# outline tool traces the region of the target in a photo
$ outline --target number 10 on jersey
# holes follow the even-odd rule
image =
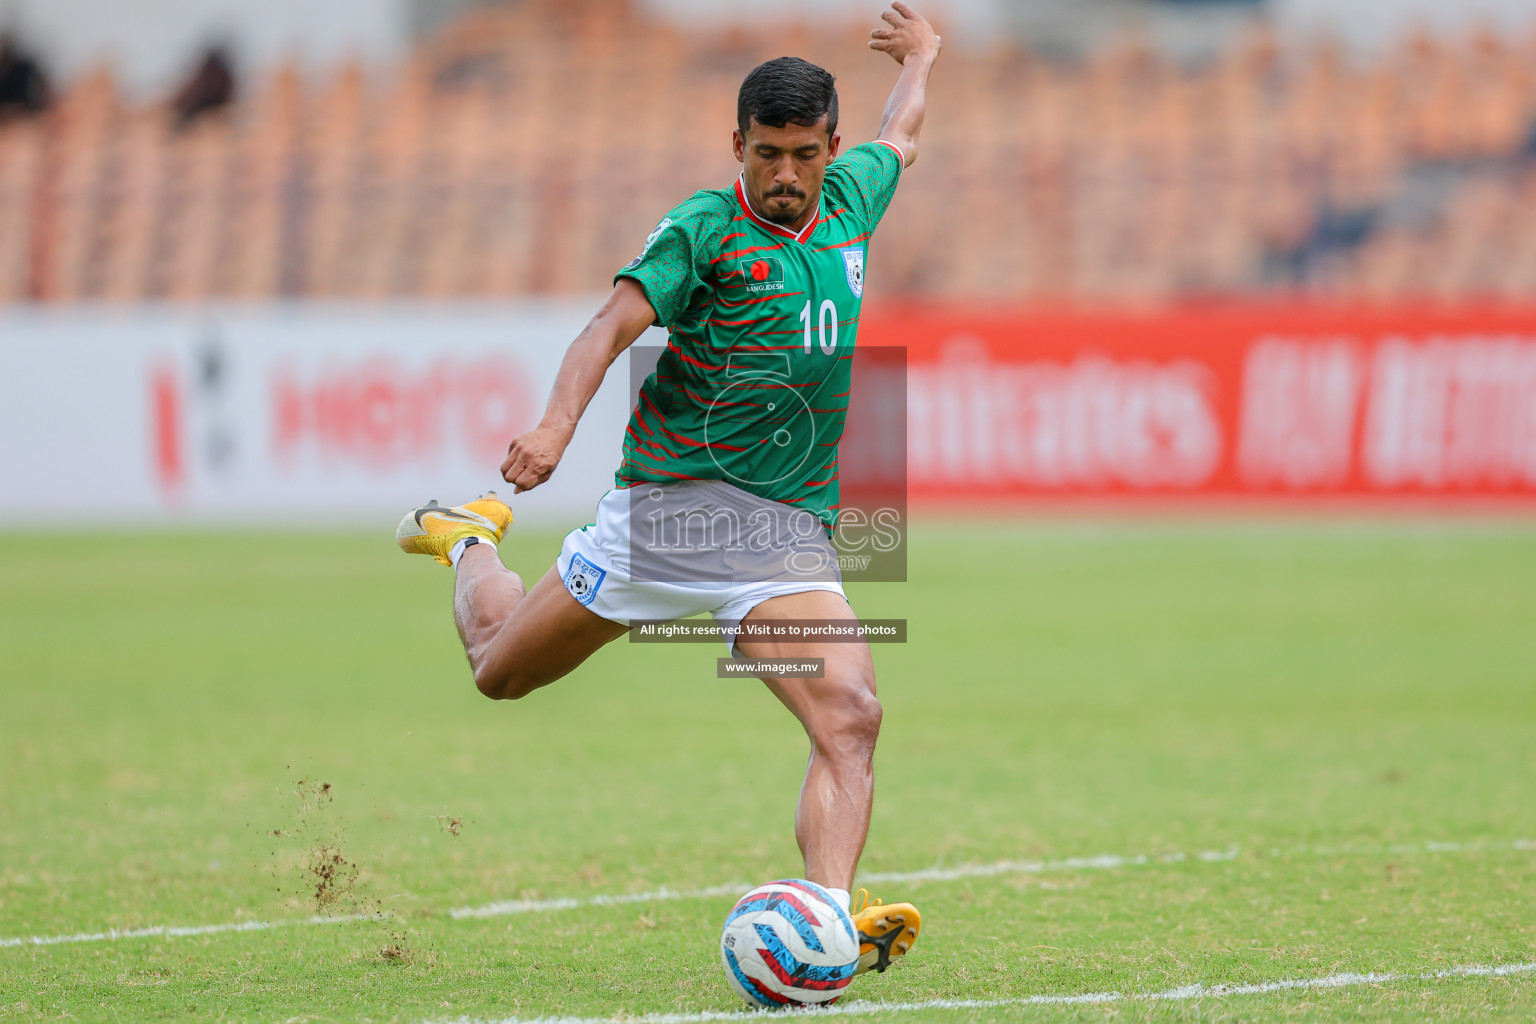
[[[818,342],[822,352],[829,355],[834,354],[837,348],[838,328],[838,317],[835,303],[830,299],[826,299],[821,304],[817,317]],[[804,327],[804,352],[808,354],[812,352],[812,300],[808,299],[803,307],[800,318]]]

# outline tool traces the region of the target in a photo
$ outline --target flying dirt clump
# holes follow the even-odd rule
[[[377,957],[385,963],[398,966],[407,966],[431,969],[436,966],[438,959],[436,952],[414,946],[410,943],[407,929],[388,930],[387,942],[376,950]]]
[[[332,783],[305,778],[296,781],[294,792],[297,798],[296,822],[292,827],[269,830],[268,835],[278,839],[298,839],[309,844],[298,860],[301,890],[318,913],[356,913],[363,910],[356,889],[359,873],[358,865],[344,853],[344,830],[342,821],[331,818],[334,790]],[[275,865],[274,876],[280,875]]]
[[[337,846],[321,844],[310,849],[304,868],[312,889],[317,911],[323,912],[335,908],[352,910],[356,903],[354,889],[358,875],[357,865],[346,858]]]

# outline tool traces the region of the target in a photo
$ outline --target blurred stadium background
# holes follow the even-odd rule
[[[269,513],[298,501],[334,508],[370,495],[380,507],[484,484],[507,435],[536,419],[559,348],[659,216],[683,196],[735,174],[727,143],[743,70],[779,52],[801,53],[838,73],[849,140],[873,134],[892,71],[861,49],[870,14],[863,3],[799,3],[765,30],[755,9],[693,0],[415,0],[267,4],[10,0],[0,84],[0,294],[12,369],[0,422],[40,439],[30,454],[9,453],[2,516],[18,521],[73,484],[64,467],[110,448],[104,485],[125,515]],[[915,496],[923,499],[1215,495],[1488,498],[1536,495],[1536,16],[1519,0],[1450,5],[1398,0],[1340,6],[1300,0],[955,1],[934,11],[949,39],[923,147],[872,249],[866,342],[909,347]],[[534,516],[581,513],[607,477],[626,393],[610,387],[555,487],[527,503]]]
[[[120,48],[109,36],[52,74],[47,114],[27,118],[13,96],[0,142],[0,300],[30,302],[513,297],[593,292],[680,194],[735,173],[725,144],[742,69],[779,52],[803,53],[839,74],[850,140],[873,132],[891,72],[862,51],[868,4],[802,4],[798,28],[757,31],[749,14],[727,22],[693,15],[734,5],[603,0],[337,4],[324,53],[300,60],[304,9],[236,13],[236,6],[158,1],[132,5],[144,45]],[[1519,299],[1536,291],[1536,83],[1536,18],[1491,20],[1499,6],[1388,3],[1342,8],[1303,2],[1017,2],[969,3],[935,91],[922,168],[906,182],[875,254],[882,296],[1124,307],[1224,299],[1393,301]],[[36,19],[39,67],[55,67],[42,39],[66,40],[91,3],[15,4],[18,43]],[[274,22],[287,22],[295,49],[273,49]],[[233,34],[244,25],[268,27],[259,41]],[[408,31],[458,11],[428,33]],[[385,10],[405,25],[373,25]]]

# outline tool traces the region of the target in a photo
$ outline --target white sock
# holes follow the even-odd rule
[[[845,909],[850,909],[851,905],[851,898],[849,890],[836,889],[824,887],[837,905]]]
[[[455,571],[465,551],[470,546],[486,545],[494,553],[497,549],[495,543],[483,537],[466,537],[455,543],[450,550],[449,556]]]

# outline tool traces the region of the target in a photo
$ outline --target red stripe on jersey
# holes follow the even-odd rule
[[[648,449],[657,449],[675,457],[675,453],[671,452],[654,439],[641,438],[627,427],[627,431],[633,439],[634,443],[629,446],[631,450],[644,452]],[[639,418],[637,409],[637,419]]]
[[[659,463],[665,463],[670,460],[650,450],[630,448],[623,453],[625,463],[637,463],[637,460],[646,459],[652,459]]]
[[[803,333],[800,328],[790,330],[753,332],[754,336],[774,335],[795,334]]]
[[[675,459],[677,455],[661,443],[659,439],[652,437],[639,442],[642,448],[647,446],[659,449]],[[638,404],[634,412],[634,418],[649,435],[655,433],[644,423],[644,408]]]
[[[757,252],[781,250],[784,246],[784,242],[775,245],[755,246],[729,252],[725,252],[711,260],[711,264],[720,262],[724,260],[741,257],[751,253]]]
[[[702,405],[712,408],[738,407],[757,408],[762,408],[761,403],[747,402],[723,402],[718,399],[711,401],[704,398],[685,386],[681,389],[691,398]]]
[[[759,378],[750,378],[755,390],[810,388],[820,387],[820,382],[808,382],[800,383],[776,381]]]
[[[848,240],[831,245],[811,250],[818,252],[842,248],[855,243],[869,239],[873,235],[871,230]]]
[[[681,480],[694,480],[699,478],[688,475],[673,472],[655,467],[642,466],[637,463],[638,468],[644,469],[647,472],[653,473]],[[642,481],[636,481],[637,484]]]
[[[707,363],[692,357],[685,353],[681,349],[675,342],[669,342],[670,349],[676,353],[681,360],[706,370],[718,371],[724,369],[723,363],[719,365]]]
[[[664,431],[665,425],[666,417],[643,390],[639,394],[643,404],[649,407],[658,419],[658,424]],[[641,406],[637,406],[637,411],[640,407]]]
[[[729,445],[718,442],[713,443],[697,441],[663,428],[669,437],[690,447],[712,449],[737,453],[748,452],[747,448]]]
[[[658,372],[656,377],[658,385],[664,385],[668,388],[674,390],[683,386],[683,381],[693,379],[687,376],[681,377],[664,376]]]
[[[756,298],[745,299],[738,301],[727,300],[722,294],[717,300],[721,306],[732,307],[742,306],[803,295],[803,292],[779,292]]]
[[[776,317],[769,317],[754,319],[734,321],[717,320],[713,319],[706,321],[707,324],[717,326],[745,326],[754,324],[788,320],[790,318],[786,316],[780,316]]]
[[[625,452],[625,457],[627,461],[633,461],[634,459],[642,457],[654,459],[660,462],[668,461],[663,455],[647,448],[639,448],[632,446]],[[652,444],[651,448],[660,447]]]
[[[663,424],[660,429],[667,437],[688,446],[698,448],[709,448],[735,452],[743,452],[748,449],[719,443],[712,443],[695,440],[671,430]]]
[[[678,458],[678,455],[659,441],[654,439],[647,442],[647,447],[651,449],[658,449],[661,453],[665,453],[669,457],[674,459]],[[647,454],[658,458],[661,457],[654,452],[643,451],[642,454]]]

